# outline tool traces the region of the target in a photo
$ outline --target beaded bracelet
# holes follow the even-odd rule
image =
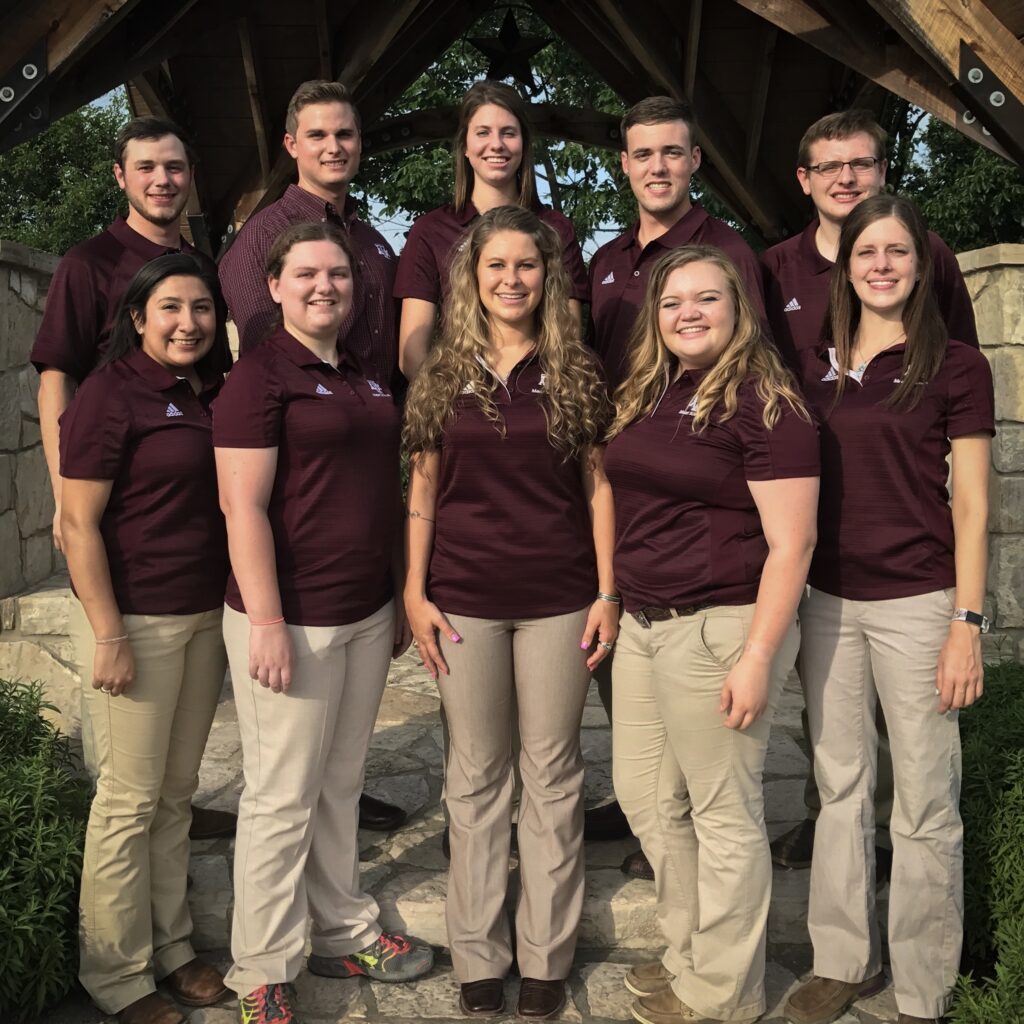
[[[95,645],[113,645],[128,640],[128,635],[127,634],[116,637],[95,640]]]

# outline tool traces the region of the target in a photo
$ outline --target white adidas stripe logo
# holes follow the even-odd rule
[[[316,394],[325,395],[333,395],[333,392],[325,387],[323,384],[318,384],[315,391]]]
[[[794,296],[784,308],[784,312],[788,313],[791,312],[800,311],[802,308],[797,299]]]
[[[614,272],[610,271],[602,281],[601,283],[605,285],[609,284],[614,283]]]
[[[173,403],[167,405],[166,413],[166,417],[179,417],[183,416],[182,411],[177,408]]]

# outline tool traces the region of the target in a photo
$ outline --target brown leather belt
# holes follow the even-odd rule
[[[673,618],[691,616],[711,606],[711,602],[702,602],[695,604],[672,608],[646,607],[630,613],[642,628],[651,628],[651,623],[655,621],[666,621]]]

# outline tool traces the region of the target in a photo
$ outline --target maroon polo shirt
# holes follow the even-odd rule
[[[400,258],[394,289],[394,297],[420,299],[441,306],[450,292],[449,274],[451,262],[468,227],[479,215],[473,203],[468,201],[461,213],[450,205],[440,207],[416,219],[409,233]],[[563,263],[569,279],[570,297],[582,302],[588,301],[587,274],[572,222],[562,214],[546,206],[538,205],[535,211],[540,219],[556,231],[562,242]]]
[[[720,220],[709,215],[699,203],[694,203],[688,212],[669,230],[642,248],[638,240],[639,223],[597,250],[590,264],[590,292],[594,347],[600,356],[612,391],[621,383],[626,373],[629,337],[645,295],[647,283],[654,264],[664,253],[684,245],[708,245],[717,247],[726,253],[737,267],[757,312],[764,316],[763,275],[755,255],[739,233]]]
[[[616,515],[615,578],[627,612],[645,607],[676,608],[697,604],[742,605],[754,603],[768,547],[747,481],[819,476],[819,445],[816,427],[799,417],[783,402],[781,419],[771,431],[764,427],[763,406],[751,381],[739,388],[737,413],[721,423],[715,413],[700,433],[692,431],[693,399],[707,371],[686,371],[669,386],[653,413],[631,424],[606,446],[605,469],[612,486]]]
[[[820,221],[816,217],[804,231],[763,252],[761,259],[767,271],[766,290],[767,313],[773,336],[785,360],[794,370],[798,367],[801,353],[819,345],[831,331],[826,322],[831,272],[834,264],[819,253],[814,239]],[[954,254],[937,234],[928,232],[934,267],[934,292],[950,336],[977,348],[978,344],[973,307],[961,272]]]
[[[923,397],[912,410],[899,412],[883,404],[901,377],[905,345],[886,350],[870,361],[860,384],[848,378],[840,404],[833,408],[837,375],[826,348],[805,351],[801,357],[801,378],[807,399],[821,415],[822,466],[817,545],[808,580],[814,588],[851,600],[883,600],[917,595],[955,586],[954,535],[947,490],[949,439],[973,433],[994,434],[993,382],[988,362],[981,352],[957,341],[950,341],[943,365],[934,379],[922,385]]]
[[[265,265],[271,246],[284,229],[296,223],[331,222],[346,232],[356,254],[352,308],[339,330],[339,339],[363,372],[377,380],[389,381],[397,367],[397,306],[392,296],[397,262],[393,249],[380,233],[358,218],[353,198],[347,197],[343,210],[295,185],[290,185],[279,200],[249,218],[220,262],[220,283],[233,320],[238,330],[241,354],[250,351],[272,333],[279,318],[279,307],[271,298],[267,284]]]
[[[491,395],[503,420],[497,425],[485,416],[472,392],[461,395],[441,442],[434,541],[428,576],[428,595],[444,612],[488,619],[536,618],[569,613],[590,604],[596,596],[597,580],[593,536],[578,459],[568,458],[550,444],[544,412],[544,375],[535,354],[525,358],[512,370],[505,385],[495,381]]]
[[[131,228],[123,218],[118,218],[106,231],[69,249],[57,266],[48,290],[43,318],[30,354],[31,361],[40,372],[49,368],[62,371],[79,383],[94,369],[105,351],[119,302],[137,271],[149,261],[166,254],[181,251],[193,256],[215,276],[217,268],[209,258],[195,250],[183,240],[180,250],[166,248],[154,243]]]
[[[219,506],[209,407],[224,381],[221,373],[210,374],[198,396],[186,381],[173,375],[137,348],[124,357],[95,371],[83,383],[60,420],[60,465],[63,478],[112,480],[112,490],[100,523],[115,597],[121,614],[182,615],[212,610],[221,605],[228,567],[225,527]]]
[[[277,469],[267,512],[274,538],[278,583],[284,617],[291,625],[334,626],[357,622],[381,608],[392,597],[391,563],[400,517],[399,446],[400,414],[388,384],[365,379],[343,352],[338,370],[320,359],[285,330],[279,327],[267,340],[240,359],[214,406],[214,445],[223,448],[278,448]],[[224,599],[234,610],[245,611],[233,572]]]

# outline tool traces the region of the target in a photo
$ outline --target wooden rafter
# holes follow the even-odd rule
[[[749,180],[753,179],[761,142],[768,96],[774,62],[778,33],[777,27],[769,23],[765,25],[761,54],[761,60],[751,97],[751,103],[747,129],[747,142],[745,158],[745,177]]]
[[[261,179],[264,183],[268,180],[271,170],[271,158],[268,144],[266,119],[250,20],[244,17],[238,20],[237,28],[250,109],[260,166]]]
[[[703,0],[690,0],[688,16],[688,25],[684,58],[684,87],[686,96],[692,99],[697,73],[700,36],[703,10]]]
[[[314,11],[315,15],[321,79],[329,80],[334,78],[334,69],[333,50],[327,6],[327,0],[314,0]]]

